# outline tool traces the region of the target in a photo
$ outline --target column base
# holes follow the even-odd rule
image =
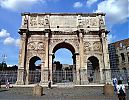
[[[48,81],[49,76],[48,71],[50,70],[46,69],[43,69],[41,73],[41,79],[40,84],[44,85],[48,84],[48,83],[49,79]]]
[[[84,69],[80,69],[80,79],[81,83],[80,81],[81,85],[87,85],[89,82],[87,76],[87,70],[83,68]]]
[[[18,80],[18,82],[17,80],[15,84],[18,85],[25,85],[23,81]]]
[[[24,85],[25,84],[24,81],[24,69],[18,69],[17,76],[17,80],[15,84],[20,85]]]

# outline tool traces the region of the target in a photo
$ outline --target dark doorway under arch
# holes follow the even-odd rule
[[[41,59],[39,57],[35,56],[31,58],[29,62],[29,78],[28,81],[29,79],[29,84],[39,83],[41,80]]]
[[[99,61],[97,57],[93,56],[92,56],[88,58],[87,63],[87,74],[89,83],[98,83],[100,79],[100,75],[99,66]]]

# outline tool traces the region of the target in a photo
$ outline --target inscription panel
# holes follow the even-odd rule
[[[75,16],[51,16],[50,19],[50,27],[53,28],[72,28],[76,27],[76,25],[77,19],[76,21],[77,17]]]

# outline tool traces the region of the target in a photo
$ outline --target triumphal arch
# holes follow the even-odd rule
[[[21,35],[20,42],[19,63],[18,69],[17,84],[30,84],[32,79],[33,79],[32,75],[30,76],[32,70],[36,70],[37,72],[38,73],[40,72],[40,74],[41,75],[36,78],[40,77],[39,83],[41,84],[45,84],[49,81],[51,81],[54,85],[54,77],[61,77],[62,74],[56,75],[52,74],[56,71],[53,64],[54,55],[57,50],[61,48],[65,48],[71,51],[73,60],[73,64],[71,68],[72,74],[67,74],[67,76],[72,76],[68,79],[75,84],[82,84],[97,83],[102,83],[109,82],[110,80],[110,73],[105,70],[110,70],[109,59],[107,40],[107,34],[108,32],[105,27],[105,14],[103,13],[22,13],[22,22],[19,31],[20,37]],[[40,59],[41,61],[40,67],[36,69],[34,63],[34,62]],[[39,70],[40,69],[41,70],[38,72],[37,70]],[[63,77],[62,79],[59,80],[63,80]]]

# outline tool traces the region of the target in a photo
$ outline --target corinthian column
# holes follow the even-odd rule
[[[105,33],[106,32],[102,32],[101,36],[102,40],[103,52],[103,60],[105,72],[105,79],[106,77],[105,81],[106,83],[110,83],[111,81],[111,73],[109,59],[108,46],[107,41],[107,37]]]
[[[84,66],[84,58],[83,45],[83,34],[81,33],[79,33],[80,45],[79,44],[80,52],[79,50],[80,54],[80,68],[83,68]]]
[[[46,44],[45,57],[45,68],[48,68],[49,64],[48,66],[49,54],[48,56],[49,48],[49,42],[48,44],[49,40],[49,36],[48,38],[49,33],[45,33],[46,40],[45,38],[46,43],[44,44]]]
[[[21,35],[20,44],[19,57],[18,71],[17,80],[16,84],[25,84],[25,74],[26,76],[25,71],[26,55],[26,41],[27,43],[26,39],[27,37],[25,32]]]
[[[41,79],[41,84],[47,84],[48,83],[48,79],[49,79],[49,64],[48,63],[49,62],[49,36],[48,35],[49,35],[49,33],[45,33],[45,37],[46,39],[45,39],[45,44],[47,45],[45,46],[45,61],[44,64],[42,65],[42,77],[41,77],[42,79]],[[45,65],[43,66],[43,65]]]

